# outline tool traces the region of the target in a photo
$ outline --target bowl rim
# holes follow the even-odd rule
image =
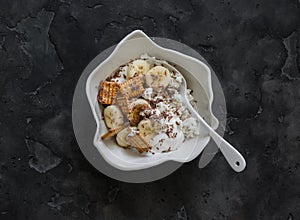
[[[161,157],[160,159],[152,161],[151,163],[144,163],[125,162],[123,159],[122,161],[129,164],[133,164],[137,165],[133,168],[128,165],[128,166],[121,165],[112,160],[106,153],[99,148],[99,144],[102,145],[98,140],[101,123],[98,116],[94,105],[95,105],[96,100],[92,100],[90,92],[90,85],[94,75],[95,75],[102,66],[110,61],[118,51],[122,44],[127,41],[132,39],[144,37],[154,45],[157,49],[166,51],[166,52],[175,54],[183,57],[183,58],[192,60],[202,66],[208,74],[208,92],[210,93],[208,97],[208,109],[211,116],[211,121],[214,121],[216,123],[212,126],[214,130],[218,127],[219,121],[215,116],[212,111],[212,103],[214,99],[211,78],[211,72],[209,68],[206,64],[199,60],[195,58],[182,53],[171,49],[165,48],[157,44],[141,30],[135,30],[130,33],[121,40],[114,49],[112,53],[91,72],[86,82],[86,93],[93,115],[96,122],[96,129],[93,142],[98,151],[105,160],[107,162],[111,165],[121,170],[126,171],[139,170],[149,168],[171,160],[182,163],[188,162],[194,159],[203,151],[204,147],[200,153],[195,156],[191,158],[192,152],[189,157],[184,159],[179,159],[175,157]],[[204,146],[206,146],[210,139],[207,135]]]

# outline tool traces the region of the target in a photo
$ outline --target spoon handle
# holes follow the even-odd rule
[[[212,129],[210,127],[210,135],[212,138],[216,143],[227,161],[234,171],[235,170],[236,172],[240,172],[244,170],[246,166],[246,162],[242,155],[229,143],[222,137]]]
[[[197,113],[195,113],[195,111],[192,107],[190,110],[196,115],[202,124],[204,126],[208,129],[209,133],[209,134],[215,142],[221,151],[227,161],[234,171],[239,172],[243,171],[244,170],[246,166],[246,162],[242,155],[229,143],[212,128],[208,125],[206,121]]]

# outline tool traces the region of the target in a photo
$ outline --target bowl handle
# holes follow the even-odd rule
[[[134,30],[122,39],[117,46],[121,44],[126,41],[138,38],[140,38],[144,37],[150,39],[143,31],[139,30]]]
[[[117,45],[113,51],[110,55],[103,63],[106,62],[112,58],[122,46],[125,42],[130,40],[144,37],[145,38],[152,42],[152,41],[143,31],[139,30],[135,30],[133,31],[123,38]]]

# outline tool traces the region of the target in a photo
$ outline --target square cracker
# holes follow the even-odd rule
[[[151,146],[149,142],[144,138],[138,134],[133,135],[135,136],[130,136],[128,137],[128,141],[131,145],[133,147],[140,153],[149,152],[147,151],[151,150]]]
[[[142,94],[144,90],[143,84],[141,79],[137,76],[124,82],[120,85],[120,93],[129,98],[135,97]]]
[[[100,104],[108,104],[108,105],[112,104],[118,92],[119,88],[119,87],[118,83],[114,82],[103,81],[100,86],[100,88],[97,99]]]

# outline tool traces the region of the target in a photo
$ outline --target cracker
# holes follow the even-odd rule
[[[114,136],[122,130],[124,126],[117,126],[119,127],[109,129],[106,133],[101,136],[101,139],[104,140],[110,137]]]
[[[140,153],[149,152],[147,151],[151,150],[151,146],[149,142],[143,137],[138,134],[136,134],[132,136],[129,136],[127,140],[128,140],[128,141],[131,145],[133,147]]]
[[[100,104],[105,104],[109,105],[112,104],[118,92],[119,88],[119,87],[118,83],[114,82],[103,81],[100,86],[100,88],[97,99]]]
[[[129,104],[130,106],[129,101],[127,97],[122,95],[118,95],[115,100],[115,102],[121,110],[122,111],[124,115],[128,115],[130,111],[129,106]]]
[[[129,98],[135,97],[141,95],[143,93],[144,89],[143,84],[140,78],[139,77],[135,77],[133,78],[128,80],[124,82],[120,85],[120,91],[122,94],[123,95]]]

